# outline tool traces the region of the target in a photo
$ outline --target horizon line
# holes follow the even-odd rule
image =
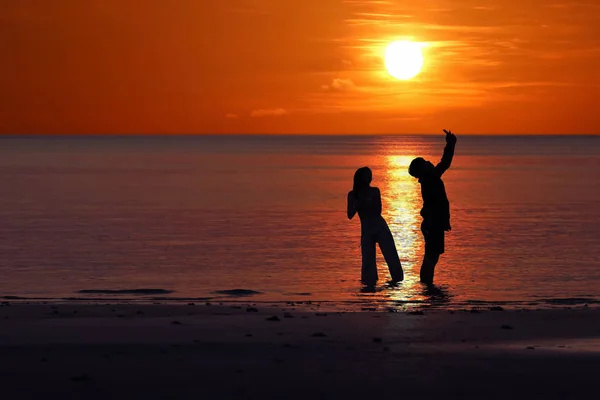
[[[121,133],[0,133],[0,138],[15,137],[92,137],[154,137],[158,136],[191,137],[210,136],[208,137],[223,136],[250,137],[254,136],[267,137],[278,137],[287,136],[300,137],[304,136],[323,137],[349,136],[362,137],[385,136],[439,136],[441,133],[371,133],[126,133]],[[456,134],[462,136],[566,136],[600,136],[600,133],[462,133],[456,130]]]

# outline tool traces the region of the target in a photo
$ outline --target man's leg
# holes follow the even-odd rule
[[[420,273],[420,281],[427,284],[433,284],[435,268],[441,254],[444,254],[444,230],[429,226],[425,222],[422,225],[422,231],[425,242],[425,252]]]
[[[439,259],[440,254],[428,254],[426,251],[423,261],[420,272],[420,282],[428,284],[433,284],[434,277],[435,267]]]

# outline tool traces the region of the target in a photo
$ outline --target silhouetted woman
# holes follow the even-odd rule
[[[378,243],[389,269],[393,282],[403,281],[403,272],[393,237],[387,224],[381,214],[382,208],[380,190],[376,187],[371,187],[372,173],[368,167],[362,167],[355,172],[353,189],[348,193],[347,216],[351,220],[357,212],[361,222],[361,238],[362,266],[361,279],[364,285],[374,286],[378,279],[376,263],[376,243]]]

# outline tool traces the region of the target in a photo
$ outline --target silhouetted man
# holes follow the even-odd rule
[[[454,153],[455,145],[457,140],[455,135],[450,131],[444,130],[446,134],[446,144],[441,161],[436,166],[420,157],[413,160],[409,167],[409,174],[419,180],[423,201],[423,206],[420,213],[423,219],[421,227],[425,242],[425,251],[420,273],[420,281],[427,284],[433,284],[435,267],[441,254],[445,253],[445,232],[451,230],[450,221],[450,208],[444,184],[441,178],[444,172],[450,168]]]

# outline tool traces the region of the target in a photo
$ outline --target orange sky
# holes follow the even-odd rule
[[[600,0],[147,0],[10,0],[0,2],[0,89],[0,133],[437,133],[444,127],[463,133],[600,133],[597,93],[600,85]],[[425,66],[421,74],[409,82],[393,80],[385,71],[382,58],[384,46],[391,41],[405,38],[425,43]]]

